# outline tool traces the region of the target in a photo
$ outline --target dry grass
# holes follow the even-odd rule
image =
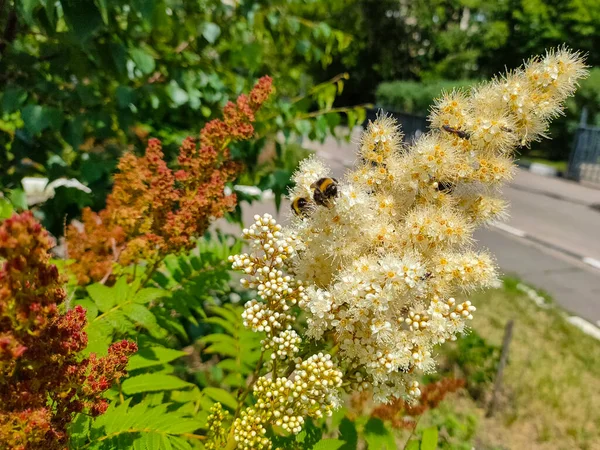
[[[485,412],[466,397],[456,403],[456,408],[464,412],[468,410],[480,418],[475,440],[478,448],[538,449],[600,449],[600,342],[565,321],[564,314],[557,308],[541,309],[516,287],[517,281],[508,279],[503,287],[477,296],[472,300],[479,310],[472,324],[475,331],[492,344],[501,345],[506,322],[511,319],[515,320],[508,365],[505,371],[503,392],[501,407],[496,416],[490,419],[483,418]]]

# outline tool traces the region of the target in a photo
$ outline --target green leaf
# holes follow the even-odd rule
[[[119,405],[112,404],[106,413],[98,418],[93,422],[91,431],[86,439],[89,443],[86,447],[105,450],[120,449],[164,449],[191,450],[191,447],[183,437],[186,433],[192,433],[204,426],[202,422],[191,417],[191,412],[185,408],[173,409],[173,405],[166,403],[154,405],[145,398],[134,406],[130,406],[133,399],[129,398]]]
[[[97,5],[102,17],[104,24],[108,24],[108,10],[107,1],[109,0],[96,0]]]
[[[98,307],[100,311],[105,312],[118,305],[125,303],[129,294],[129,286],[128,288],[126,277],[120,277],[113,287],[108,287],[100,283],[96,283],[87,287],[88,294]]]
[[[232,334],[234,334],[235,330],[235,325],[230,322],[226,320],[219,317],[210,317],[202,320],[204,321],[204,322],[213,324],[218,325],[222,327],[227,331]]]
[[[113,328],[106,320],[97,320],[89,322],[85,330],[88,336],[88,344],[84,351],[85,354],[94,353],[101,355],[106,355],[109,346],[112,341]]]
[[[33,18],[32,14],[36,7],[41,4],[40,0],[22,0],[17,4],[20,4],[20,8],[25,19],[29,24],[33,24]]]
[[[358,441],[358,435],[355,423],[346,417],[344,417],[341,421],[339,426],[340,438],[347,443],[343,446],[343,450],[356,450]]]
[[[134,355],[130,357],[127,367],[128,371],[144,368],[165,364],[186,355],[186,353],[182,351],[158,346],[152,346],[154,347],[140,348]]]
[[[346,442],[344,441],[339,440],[335,439],[326,439],[319,441],[317,444],[312,447],[312,450],[337,450],[344,446]]]
[[[147,21],[151,20],[153,16],[155,7],[155,0],[133,0],[132,5],[136,11],[139,11],[144,19]],[[159,4],[164,7],[164,3]]]
[[[12,205],[7,199],[0,197],[0,220],[6,219],[12,216],[13,212],[13,207]]]
[[[115,98],[116,96],[118,106],[122,109],[127,108],[134,103],[135,99],[135,91],[131,87],[125,86],[118,86],[115,91]]]
[[[405,448],[407,450],[419,450],[420,446],[420,442],[417,440],[412,440],[408,442]]]
[[[424,430],[422,436],[420,450],[436,450],[438,441],[438,431],[436,427],[431,427]]]
[[[66,21],[69,25],[70,30],[74,33],[80,43],[88,39],[102,24],[102,16],[93,0],[62,0],[61,3]]]
[[[21,113],[23,121],[28,132],[34,135],[41,132],[49,126],[49,123],[43,112],[43,107],[38,105],[27,105],[22,111]]]
[[[20,88],[10,87],[5,89],[2,96],[1,107],[3,112],[8,113],[12,113],[18,110],[27,98],[27,91]]]
[[[219,36],[221,32],[220,28],[217,24],[210,22],[206,22],[203,27],[202,35],[209,43],[213,44]]]
[[[237,401],[233,395],[225,390],[220,388],[210,387],[206,387],[202,392],[215,401],[221,403],[222,405],[234,410],[239,406]]]
[[[27,210],[28,208],[27,200],[26,195],[23,189],[13,189],[8,193],[8,198],[11,204],[16,208],[22,210]]]
[[[169,292],[159,288],[144,288],[137,292],[133,300],[136,303],[142,304],[146,304],[165,297],[169,295]]]
[[[193,384],[185,381],[175,376],[156,373],[149,373],[127,378],[122,385],[123,392],[128,395],[132,395],[144,392],[160,391],[167,390],[184,389],[195,386]]]
[[[141,48],[130,49],[130,55],[136,66],[142,73],[147,75],[153,72],[155,68],[155,61],[153,57],[146,51]]]
[[[182,89],[179,85],[175,80],[171,80],[169,84],[166,89],[169,96],[175,105],[176,106],[180,106],[186,103],[190,99],[186,91]]]
[[[158,338],[163,337],[166,333],[158,324],[155,316],[143,305],[135,303],[129,303],[124,305],[122,309],[124,314],[133,322],[137,325],[139,325],[147,329],[151,335]]]
[[[370,418],[364,428],[364,436],[370,450],[395,450],[396,446],[395,439],[391,431],[386,428],[382,420],[375,418]]]

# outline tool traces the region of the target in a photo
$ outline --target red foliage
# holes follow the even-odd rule
[[[184,251],[193,247],[193,238],[204,234],[211,222],[234,208],[236,201],[235,194],[225,194],[225,184],[235,179],[242,166],[231,160],[227,147],[231,141],[250,139],[254,133],[253,122],[257,111],[270,95],[272,80],[263,76],[248,96],[241,94],[236,103],[229,102],[224,108],[224,118],[208,122],[201,132],[200,139],[188,137],[181,145],[178,160],[179,168],[173,172],[164,161],[160,140],[150,139],[144,156],[124,155],[118,165],[119,172],[115,177],[113,190],[107,199],[107,208],[97,214],[87,210],[83,213],[83,231],[72,225],[67,230],[68,256],[76,261],[71,266],[81,284],[108,278],[115,263],[127,265],[143,259],[151,265],[161,260],[166,254]]]
[[[389,420],[394,428],[404,428],[413,429],[416,423],[413,418],[420,416],[430,409],[436,408],[445,396],[462,388],[465,384],[465,380],[449,378],[446,378],[439,381],[430,383],[422,387],[421,391],[421,395],[417,402],[413,404],[407,402],[402,399],[397,399],[392,403],[378,406],[372,411],[371,416],[379,418],[383,420]]]
[[[135,343],[124,341],[113,344],[104,358],[92,354],[89,358],[81,360],[77,354],[87,346],[87,335],[83,330],[86,323],[85,310],[79,306],[61,315],[57,307],[66,299],[57,268],[49,263],[50,240],[47,233],[30,213],[26,212],[6,220],[0,226],[0,258],[3,262],[0,271],[0,448],[31,450],[36,449],[54,450],[66,448],[66,429],[76,412],[86,412],[95,416],[105,411],[107,404],[101,397],[114,381],[124,376],[129,355],[138,350]]]

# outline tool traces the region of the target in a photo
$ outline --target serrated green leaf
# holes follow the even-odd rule
[[[419,441],[415,440],[410,440],[406,445],[405,449],[408,450],[419,450],[420,446],[420,445]]]
[[[235,346],[228,343],[216,343],[207,347],[204,352],[208,354],[218,354],[231,357],[235,357],[238,355],[239,351]]]
[[[133,300],[136,303],[142,304],[146,304],[156,300],[160,299],[169,295],[169,292],[162,289],[156,288],[144,288],[137,292]]]
[[[185,352],[158,346],[154,346],[152,347],[140,348],[138,352],[131,356],[128,363],[127,370],[134,370],[144,368],[151,367],[168,363],[178,358],[185,356]]]
[[[185,381],[175,376],[170,375],[149,373],[127,378],[122,385],[123,392],[128,395],[133,395],[139,393],[165,390],[184,389],[195,386],[193,384]]]
[[[123,314],[137,325],[141,326],[147,329],[152,336],[160,338],[166,336],[166,331],[161,328],[158,324],[155,316],[143,305],[135,303],[129,303],[122,306]]]
[[[230,333],[233,334],[235,333],[235,326],[231,323],[220,317],[209,317],[205,319],[203,319],[203,322],[209,323],[221,326],[223,328]]]
[[[424,430],[422,436],[420,450],[436,450],[438,441],[438,431],[436,427],[431,427]]]
[[[234,323],[236,323],[240,321],[239,317],[240,316],[230,309],[225,307],[215,306],[211,306],[210,311],[219,315],[229,322]]]
[[[162,438],[160,434],[153,433],[149,433],[141,436],[139,440],[141,445],[143,449],[148,450],[161,450]]]
[[[89,446],[94,449],[139,448],[146,450],[150,448],[173,449],[192,449],[180,435],[194,432],[202,427],[202,422],[192,418],[190,414],[182,408],[173,410],[170,403],[162,403],[154,406],[149,403],[146,396],[140,403],[130,407],[132,398],[126,399],[124,403],[118,405],[112,404],[106,413],[94,421]]]
[[[215,401],[221,403],[222,405],[234,410],[237,408],[238,403],[234,396],[230,393],[220,388],[208,387],[204,388],[202,392]]]
[[[216,365],[216,366],[223,370],[228,371],[237,371],[239,370],[239,366],[237,362],[235,360],[231,359],[225,359],[221,361]]]
[[[191,446],[185,439],[177,437],[171,437],[170,441],[172,445],[174,450],[191,450],[192,448]]]
[[[106,320],[94,320],[96,321],[89,322],[85,329],[88,336],[88,346],[83,350],[84,354],[95,353],[99,355],[107,355],[108,348],[112,341],[113,328]]]
[[[345,441],[343,441],[335,439],[324,439],[315,444],[312,448],[312,450],[337,450],[341,448],[345,443]]]
[[[124,303],[127,299],[129,288],[128,290],[127,282],[125,277],[120,277],[113,287],[108,287],[100,283],[93,284],[87,287],[87,291],[90,297],[96,304],[101,312],[105,312],[117,305]]]

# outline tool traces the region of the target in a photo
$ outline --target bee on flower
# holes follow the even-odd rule
[[[367,126],[360,141],[356,166],[339,179],[331,178],[330,170],[314,156],[302,162],[293,177],[295,185],[289,195],[296,213],[287,227],[282,227],[269,215],[255,217],[255,223],[243,233],[252,246],[251,253],[232,257],[233,266],[246,274],[243,285],[257,290],[259,299],[247,303],[243,325],[266,334],[264,349],[273,352],[273,361],[291,359],[286,372],[271,364],[269,376],[259,378],[252,390],[257,403],[240,414],[234,425],[235,440],[244,448],[269,448],[265,440],[265,424],[278,425],[292,433],[300,432],[305,417],[320,417],[339,405],[341,390],[371,391],[376,402],[390,402],[397,398],[414,399],[422,393],[417,379],[423,374],[435,371],[434,347],[465,333],[477,309],[467,298],[470,292],[497,284],[497,272],[492,255],[477,247],[473,235],[476,228],[506,216],[507,202],[501,198],[500,186],[511,178],[514,166],[512,156],[515,148],[543,137],[550,120],[562,111],[563,103],[587,72],[581,55],[563,47],[528,62],[524,67],[467,91],[454,91],[443,95],[431,109],[431,131],[421,137],[410,147],[404,146],[398,124],[391,116],[381,115]],[[302,340],[313,340],[324,352],[311,356],[303,351]],[[325,352],[333,344],[336,350],[333,356]],[[298,321],[298,307],[304,320]]]

